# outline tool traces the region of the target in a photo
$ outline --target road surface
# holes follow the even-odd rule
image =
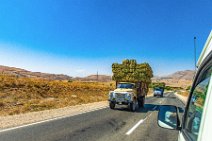
[[[119,106],[114,110],[107,108],[91,112],[78,115],[55,120],[49,121],[15,129],[0,131],[0,141],[132,141],[176,141],[178,132],[173,130],[169,130],[158,127],[157,122],[157,117],[158,109],[159,105],[167,104],[171,104],[183,108],[184,106],[182,102],[175,97],[173,93],[166,93],[163,98],[150,97],[146,98],[146,103],[144,109],[139,109],[135,112],[131,112],[124,106]]]

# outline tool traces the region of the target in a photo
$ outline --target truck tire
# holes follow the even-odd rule
[[[130,102],[130,109],[133,113],[136,109],[136,102],[132,102],[131,104]]]
[[[139,100],[138,103],[139,108],[142,107],[141,100]]]
[[[115,103],[114,102],[110,102],[109,107],[110,105],[110,109],[115,109]]]

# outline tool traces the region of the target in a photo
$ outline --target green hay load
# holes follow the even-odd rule
[[[113,75],[112,79],[115,81],[120,82],[142,82],[148,84],[152,83],[151,82],[151,78],[153,77],[153,73],[152,69],[148,63],[145,63],[137,64],[136,60],[130,60],[126,59],[128,60],[123,60],[122,64],[114,63],[112,65],[112,69]]]

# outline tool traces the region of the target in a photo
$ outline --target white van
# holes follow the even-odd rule
[[[180,123],[179,117],[178,115],[179,111],[178,107],[170,105],[166,105],[160,106],[158,116],[158,125],[163,128],[175,130],[179,130],[179,132],[178,141],[212,141],[212,76],[211,78],[212,72],[212,30],[206,42],[203,50],[199,58],[197,65],[198,69],[194,80],[185,110],[182,121],[182,123]]]

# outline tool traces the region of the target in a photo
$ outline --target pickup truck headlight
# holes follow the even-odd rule
[[[127,93],[126,95],[126,99],[129,100],[133,99],[132,98],[132,93]]]

